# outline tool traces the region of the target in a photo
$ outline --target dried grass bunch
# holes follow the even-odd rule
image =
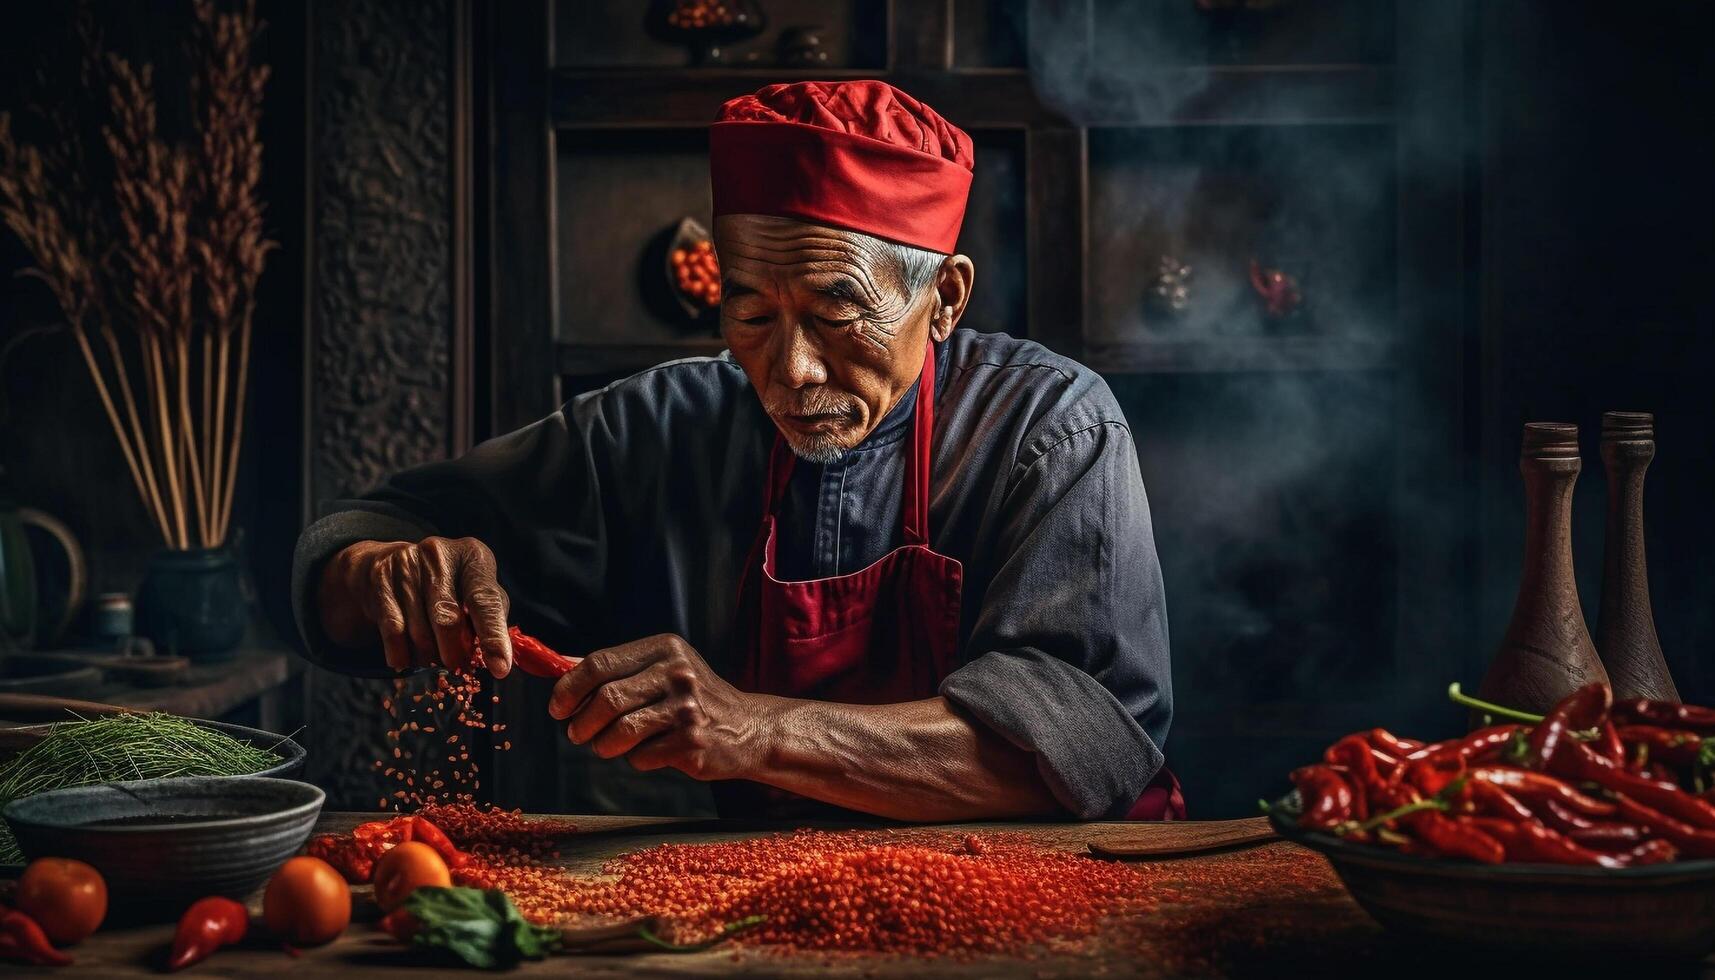
[[[219,547],[228,537],[242,436],[256,285],[272,242],[264,237],[259,189],[262,147],[257,133],[268,66],[252,64],[252,49],[261,29],[252,0],[227,11],[212,0],[193,0],[191,100],[195,136],[183,143],[166,140],[158,127],[153,69],[105,50],[87,10],[78,20],[84,53],[80,76],[85,93],[104,98],[109,115],[99,132],[105,155],[91,154],[69,112],[44,113],[52,138],[39,147],[18,140],[9,115],[0,112],[0,217],[30,251],[37,264],[26,273],[41,279],[54,295],[82,354],[137,490],[169,548]]]

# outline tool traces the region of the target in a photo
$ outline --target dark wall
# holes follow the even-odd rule
[[[258,288],[253,340],[250,406],[233,515],[261,609],[276,634],[292,635],[285,591],[291,546],[300,524],[302,410],[301,375],[304,189],[304,10],[294,0],[262,0],[258,9],[267,26],[254,56],[272,67],[262,122],[263,180],[267,233],[281,245],[271,254]],[[32,264],[29,255],[9,232],[0,234],[0,346],[17,340],[0,364],[0,460],[21,503],[56,514],[70,526],[91,558],[92,592],[134,590],[149,554],[161,545],[132,484],[89,375],[48,291],[38,280],[9,274]],[[0,110],[22,114],[15,124],[28,136],[37,136],[28,112],[75,90],[78,47],[70,25],[77,4],[33,4],[8,10],[6,31],[0,33]],[[105,0],[90,4],[112,50],[159,65],[162,123],[169,128],[183,123],[182,41],[190,18],[189,3],[176,0],[142,3]],[[87,112],[88,103],[73,100],[74,111]]]
[[[1659,446],[1646,491],[1647,540],[1657,629],[1684,698],[1715,702],[1715,617],[1708,600],[1715,532],[1709,485],[1715,477],[1715,444],[1710,435],[1715,344],[1715,310],[1706,293],[1715,256],[1715,125],[1709,107],[1715,98],[1715,9],[1709,5],[1656,2],[1639,5],[1482,3],[1479,126],[1482,154],[1478,295],[1473,299],[1484,337],[1474,380],[1483,395],[1479,420],[1482,566],[1477,635],[1492,643],[1503,629],[1517,582],[1522,538],[1522,493],[1515,468],[1520,425],[1528,419],[1578,422],[1586,461],[1575,504],[1574,550],[1586,615],[1592,622],[1599,601],[1605,486],[1595,439],[1604,409],[1654,411]],[[1473,649],[1473,678],[1492,648]]]

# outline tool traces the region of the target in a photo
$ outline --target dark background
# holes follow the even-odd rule
[[[677,317],[656,279],[662,233],[684,215],[708,218],[701,123],[721,99],[794,74],[882,73],[922,96],[977,138],[977,182],[962,245],[980,267],[971,325],[1033,336],[1104,371],[1135,428],[1167,582],[1179,715],[1167,750],[1199,818],[1241,815],[1333,735],[1378,723],[1424,736],[1450,733],[1463,721],[1441,696],[1448,680],[1474,686],[1504,626],[1518,578],[1522,499],[1515,468],[1519,428],[1528,419],[1578,422],[1587,454],[1575,508],[1574,550],[1587,615],[1598,603],[1604,487],[1593,436],[1603,409],[1654,411],[1660,450],[1647,484],[1648,545],[1657,630],[1684,697],[1715,704],[1710,433],[1715,336],[1705,292],[1715,260],[1710,44],[1715,18],[1708,4],[1295,0],[1265,11],[1200,12],[1193,0],[1041,5],[1011,0],[820,4],[771,0],[767,33],[723,50],[724,63],[689,70],[686,49],[649,34],[640,2],[516,3],[269,0],[260,57],[273,66],[264,131],[270,232],[280,243],[261,284],[250,420],[237,506],[262,634],[295,643],[285,594],[292,539],[321,506],[397,467],[448,453],[534,417],[578,391],[668,356],[718,349],[710,325]],[[154,542],[69,337],[53,331],[20,340],[0,367],[0,460],[20,501],[64,518],[91,552],[97,591],[132,589]],[[0,43],[0,108],[28,104],[33,70],[70,64],[61,8],[11,9]],[[183,3],[98,3],[112,43],[170,65],[188,14]],[[347,682],[314,673],[303,684],[304,712],[330,746],[370,738]],[[1306,306],[1285,322],[1263,319],[1243,277],[1251,255],[1299,277]],[[36,281],[0,278],[0,338],[53,324],[57,311]],[[1164,252],[1194,266],[1192,309],[1172,318],[1145,303],[1145,288]],[[820,22],[827,68],[773,70],[780,27]],[[10,235],[0,236],[0,267],[19,269],[29,260]],[[500,794],[528,803],[521,773]]]

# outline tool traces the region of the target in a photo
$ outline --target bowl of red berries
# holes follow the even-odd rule
[[[720,306],[721,298],[720,270],[712,239],[708,231],[692,218],[687,217],[681,220],[670,241],[666,256],[666,274],[670,289],[686,316],[694,320],[702,319]]]

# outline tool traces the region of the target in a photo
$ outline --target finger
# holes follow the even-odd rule
[[[466,615],[455,591],[456,561],[448,548],[435,539],[420,548],[423,558],[421,566],[428,575],[424,597],[426,606],[425,613],[431,627],[440,661],[448,670],[463,671],[474,652]]]
[[[374,603],[375,617],[383,648],[385,660],[390,668],[401,671],[411,668],[411,658],[408,646],[405,620],[393,586],[393,578],[388,563],[378,562],[373,566],[370,594]]]
[[[683,753],[683,743],[677,731],[671,727],[644,740],[626,754],[626,760],[635,770],[643,772],[652,771],[673,766]]]
[[[569,716],[568,735],[574,743],[581,744],[594,738],[616,719],[662,699],[665,693],[665,683],[655,672],[645,672],[605,684],[596,690]]]
[[[626,754],[643,741],[668,730],[675,725],[670,709],[664,702],[656,702],[620,716],[600,731],[590,743],[591,748],[600,758],[611,759]]]
[[[555,684],[549,703],[549,713],[556,719],[566,719],[597,688],[604,684],[638,673],[667,654],[662,638],[653,637],[596,651],[583,659],[581,663],[559,679]]]
[[[395,590],[409,639],[413,663],[418,666],[435,666],[440,662],[432,629],[429,624],[423,601],[423,594],[419,584],[420,569],[415,561],[401,562],[395,576]]]
[[[488,668],[495,677],[505,677],[511,670],[513,654],[507,623],[509,612],[509,598],[497,581],[497,573],[492,556],[486,547],[477,546],[462,560],[459,570],[459,591],[475,635],[482,646]]]

